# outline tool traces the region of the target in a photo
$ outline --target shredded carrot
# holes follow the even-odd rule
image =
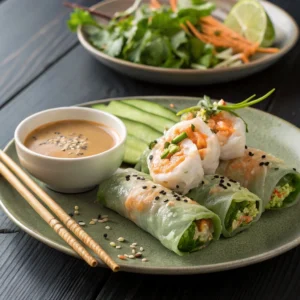
[[[153,9],[158,9],[162,6],[161,5],[158,0],[151,0],[150,3],[150,7]]]
[[[173,12],[176,12],[177,10],[177,0],[168,0],[170,1],[170,5]]]
[[[195,37],[206,43],[210,43],[217,47],[232,48],[234,53],[241,53],[241,59],[245,64],[249,62],[249,57],[253,55],[257,52],[266,53],[276,53],[280,50],[276,48],[260,48],[258,43],[253,43],[248,40],[243,36],[227,27],[223,24],[211,16],[207,16],[200,19],[199,23],[201,26],[201,32],[197,30],[197,29],[193,24],[188,21],[186,23],[188,27]]]
[[[259,48],[258,47],[257,52],[264,53],[278,53],[280,50],[277,48]]]

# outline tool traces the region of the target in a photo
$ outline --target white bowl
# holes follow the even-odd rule
[[[76,107],[62,107],[48,110],[37,113],[27,118],[20,123],[15,131],[15,138],[17,153],[21,164],[26,169],[35,177],[46,184],[49,188],[59,192],[68,193],[76,193],[86,191],[93,188],[103,180],[112,175],[118,168],[121,164],[124,156],[126,135],[127,135],[126,128],[122,121],[111,114],[88,108]],[[83,120],[101,123],[113,129],[118,135],[115,146],[107,151],[95,155],[79,158],[57,158],[39,154],[30,150],[24,145],[24,141],[28,134],[38,127],[45,124],[68,119],[77,120]]]

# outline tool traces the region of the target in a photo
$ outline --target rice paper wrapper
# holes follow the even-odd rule
[[[220,217],[222,225],[222,233],[224,237],[232,237],[238,233],[250,227],[254,223],[258,221],[261,215],[263,208],[263,204],[261,199],[256,195],[252,193],[247,189],[242,187],[239,183],[229,179],[220,175],[206,175],[201,185],[193,189],[186,195],[200,204],[204,206],[215,213]],[[231,205],[233,200],[236,202],[244,202],[242,201],[256,202],[257,204],[259,213],[249,224],[241,226],[234,230],[230,231],[226,229],[225,222],[226,217]]]
[[[173,251],[179,255],[185,254],[177,248],[181,238],[184,233],[195,220],[206,219],[211,219],[213,223],[214,227],[213,239],[218,240],[221,233],[221,222],[218,216],[204,207],[186,197],[182,197],[180,201],[175,200],[172,191],[152,182],[150,176],[132,169],[126,169],[118,172],[111,177],[100,184],[98,195],[98,199],[100,203],[132,221],[138,226],[156,238],[167,248]],[[159,200],[154,200],[160,190],[164,190],[166,194],[159,194]],[[156,186],[156,188],[151,187]]]
[[[296,190],[291,198],[291,201],[284,202],[282,208],[294,205],[299,201],[300,195],[300,174],[293,169],[287,166],[283,161],[272,155],[258,149],[248,147],[245,151],[242,157],[226,161],[221,161],[216,172],[234,180],[239,181],[241,185],[262,199],[265,208],[268,204],[275,188],[281,179],[287,175],[294,174],[296,183]]]

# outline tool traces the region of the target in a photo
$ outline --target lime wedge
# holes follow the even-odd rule
[[[253,43],[257,43],[264,47],[270,46],[273,42],[275,38],[275,31],[272,23],[270,19],[265,11],[263,6],[256,0],[241,0],[235,4],[229,13],[224,23],[228,27],[237,32]]]

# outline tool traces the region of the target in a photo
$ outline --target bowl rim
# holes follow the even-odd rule
[[[15,130],[14,135],[15,142],[17,147],[18,147],[29,155],[33,156],[37,158],[45,159],[62,162],[82,161],[95,158],[99,158],[108,154],[112,152],[124,144],[126,140],[127,136],[127,130],[123,122],[117,117],[109,113],[94,109],[86,107],[76,107],[61,107],[44,110],[33,114],[27,117],[19,123]],[[88,156],[75,158],[64,158],[49,156],[35,152],[26,147],[22,141],[21,143],[20,136],[20,131],[23,126],[28,122],[40,115],[48,113],[54,111],[60,111],[62,110],[66,111],[70,110],[72,111],[77,110],[84,111],[88,112],[89,111],[94,111],[95,113],[103,116],[104,115],[110,118],[120,126],[121,129],[119,133],[114,129],[119,137],[114,146],[106,151],[96,154]],[[51,122],[45,121],[44,125]],[[84,118],[81,120],[85,120]]]
[[[297,23],[293,17],[280,7],[268,1],[262,1],[261,0],[262,4],[268,5],[274,8],[279,10],[288,19],[295,29],[295,33],[292,39],[289,39],[287,43],[284,47],[280,48],[280,51],[271,55],[266,56],[262,59],[259,59],[255,61],[251,61],[247,64],[244,64],[240,66],[236,66],[218,69],[208,69],[204,70],[192,69],[176,69],[157,67],[134,63],[121,59],[110,56],[99,50],[90,44],[87,40],[81,26],[78,27],[77,32],[77,36],[79,41],[83,47],[94,55],[100,57],[105,60],[109,61],[116,64],[123,65],[124,67],[141,70],[142,71],[154,72],[158,72],[166,74],[174,74],[179,75],[196,74],[200,75],[205,74],[220,74],[253,68],[262,64],[263,63],[267,64],[282,57],[292,49],[298,41],[300,33],[299,27]],[[103,1],[91,6],[91,9],[96,10],[100,7],[109,3],[117,2],[121,0],[106,0],[108,1]]]

